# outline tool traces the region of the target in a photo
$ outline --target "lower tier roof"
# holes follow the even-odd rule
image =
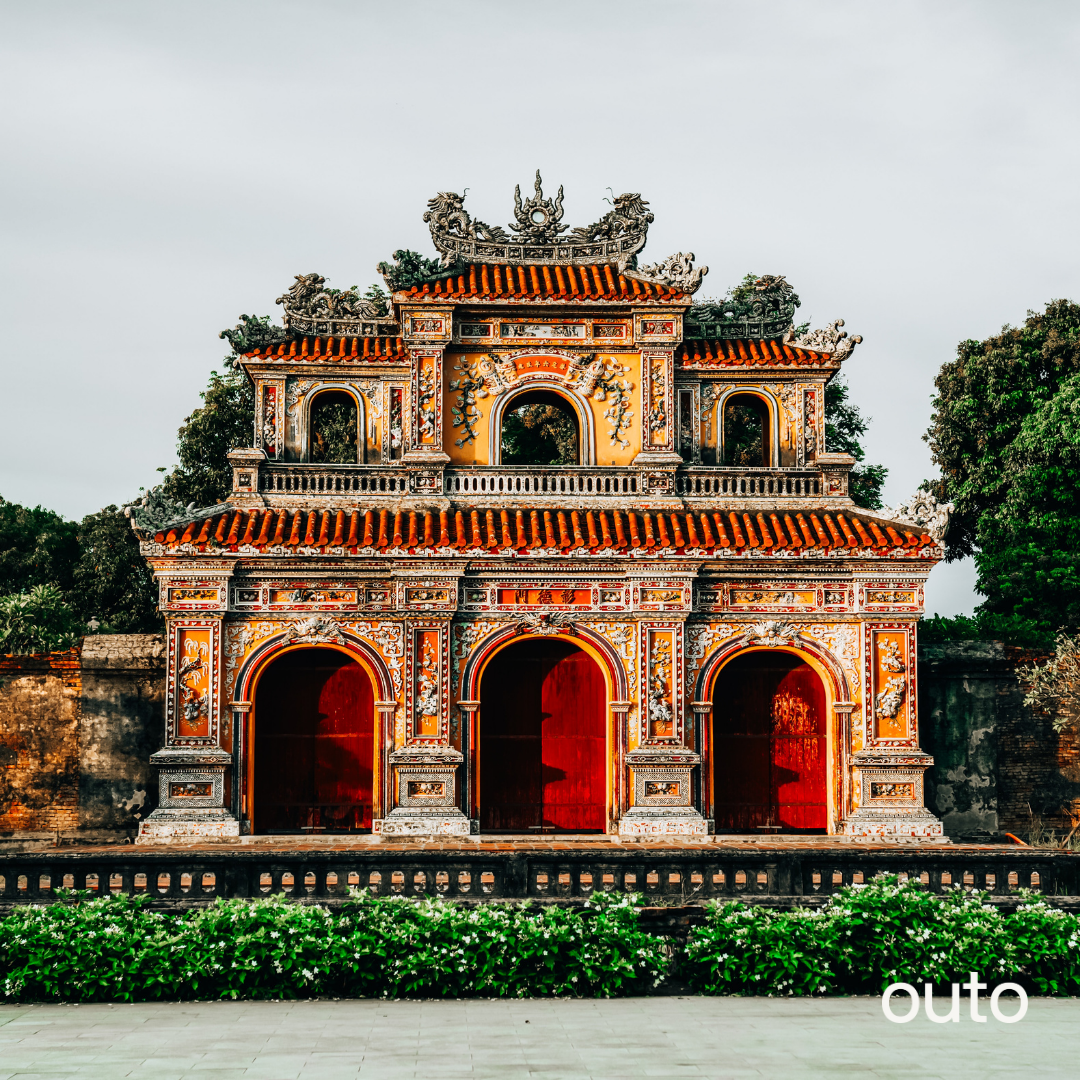
[[[521,508],[432,511],[345,510],[237,510],[217,513],[156,532],[156,543],[191,551],[251,550],[279,553],[280,549],[372,551],[405,553],[496,552],[641,552],[649,554],[757,550],[761,553],[803,550],[897,552],[913,555],[937,544],[930,536],[911,527],[833,508],[798,511],[660,511],[586,510]]]

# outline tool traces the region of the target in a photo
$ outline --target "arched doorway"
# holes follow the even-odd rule
[[[794,654],[770,650],[737,656],[719,672],[713,691],[713,795],[717,830],[741,832],[818,832],[827,829],[827,768],[826,703],[823,681],[811,666]]]
[[[725,399],[722,408],[721,424],[722,432],[722,456],[721,465],[731,467],[767,467],[771,465],[772,436],[769,407],[765,400],[753,393],[735,393]]]
[[[482,832],[602,832],[606,830],[605,737],[606,689],[600,666],[583,650],[564,640],[537,638],[507,646],[493,657],[481,676],[479,744],[479,803]]]
[[[311,463],[332,463],[355,464],[363,461],[363,444],[360,437],[359,412],[356,399],[347,390],[329,389],[317,393],[310,405],[310,427],[308,441],[308,453]]]
[[[545,389],[533,389],[514,396],[503,411],[500,438],[500,460],[503,465],[575,465],[580,463],[581,432],[576,411],[568,401],[557,392]]]
[[[371,831],[373,811],[373,778],[375,745],[374,696],[370,678],[360,665],[342,652],[327,648],[306,648],[288,652],[270,663],[259,678],[254,699],[253,788],[254,829],[256,833],[330,833]]]

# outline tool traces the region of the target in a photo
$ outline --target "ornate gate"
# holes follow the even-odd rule
[[[508,646],[493,657],[482,675],[479,754],[481,831],[514,832],[603,832],[606,828],[605,749],[605,683],[598,665],[586,652],[562,640],[536,639]]]
[[[733,659],[720,671],[714,687],[713,768],[716,827],[718,831],[757,832],[815,832],[827,829],[825,692],[821,679],[811,667],[794,654],[759,651]]]
[[[287,653],[271,663],[260,678],[256,689],[254,723],[254,827],[256,833],[323,833],[368,831],[372,828],[374,744],[373,692],[370,680],[359,664],[334,649],[308,648]]]

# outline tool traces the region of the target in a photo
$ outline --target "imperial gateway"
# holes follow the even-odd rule
[[[517,195],[511,232],[471,218],[458,194],[439,193],[425,215],[440,261],[403,251],[379,267],[390,289],[389,302],[328,288],[320,275],[301,275],[283,298],[284,327],[250,319],[228,335],[255,390],[254,446],[232,451],[233,491],[224,505],[182,509],[153,496],[131,514],[168,623],[167,735],[159,753],[160,805],[141,826],[140,841],[271,833],[491,834],[614,833],[635,838],[785,832],[940,837],[941,823],[925,809],[916,704],[915,635],[926,576],[940,558],[948,511],[925,493],[895,512],[860,509],[848,491],[853,458],[825,447],[824,389],[857,343],[840,321],[797,335],[792,320],[798,299],[782,277],[764,277],[717,302],[693,303],[706,270],[682,253],[650,266],[638,262],[653,215],[638,194],[621,195],[600,222],[568,231],[559,197],[545,198],[538,173],[532,197]],[[558,434],[558,465],[527,459],[538,415]]]

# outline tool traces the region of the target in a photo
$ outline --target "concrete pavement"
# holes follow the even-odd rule
[[[1073,1080],[1080,1075],[1080,1000],[1032,999],[1025,1019],[1013,1025],[971,1022],[964,999],[961,1023],[934,1025],[921,1016],[904,1026],[885,1021],[878,998],[787,1000],[748,998],[653,997],[612,1000],[339,1001],[0,1006],[0,1080],[140,1077],[155,1080],[341,1080],[357,1078],[479,1078],[559,1080],[639,1078],[778,1078],[861,1077]]]

